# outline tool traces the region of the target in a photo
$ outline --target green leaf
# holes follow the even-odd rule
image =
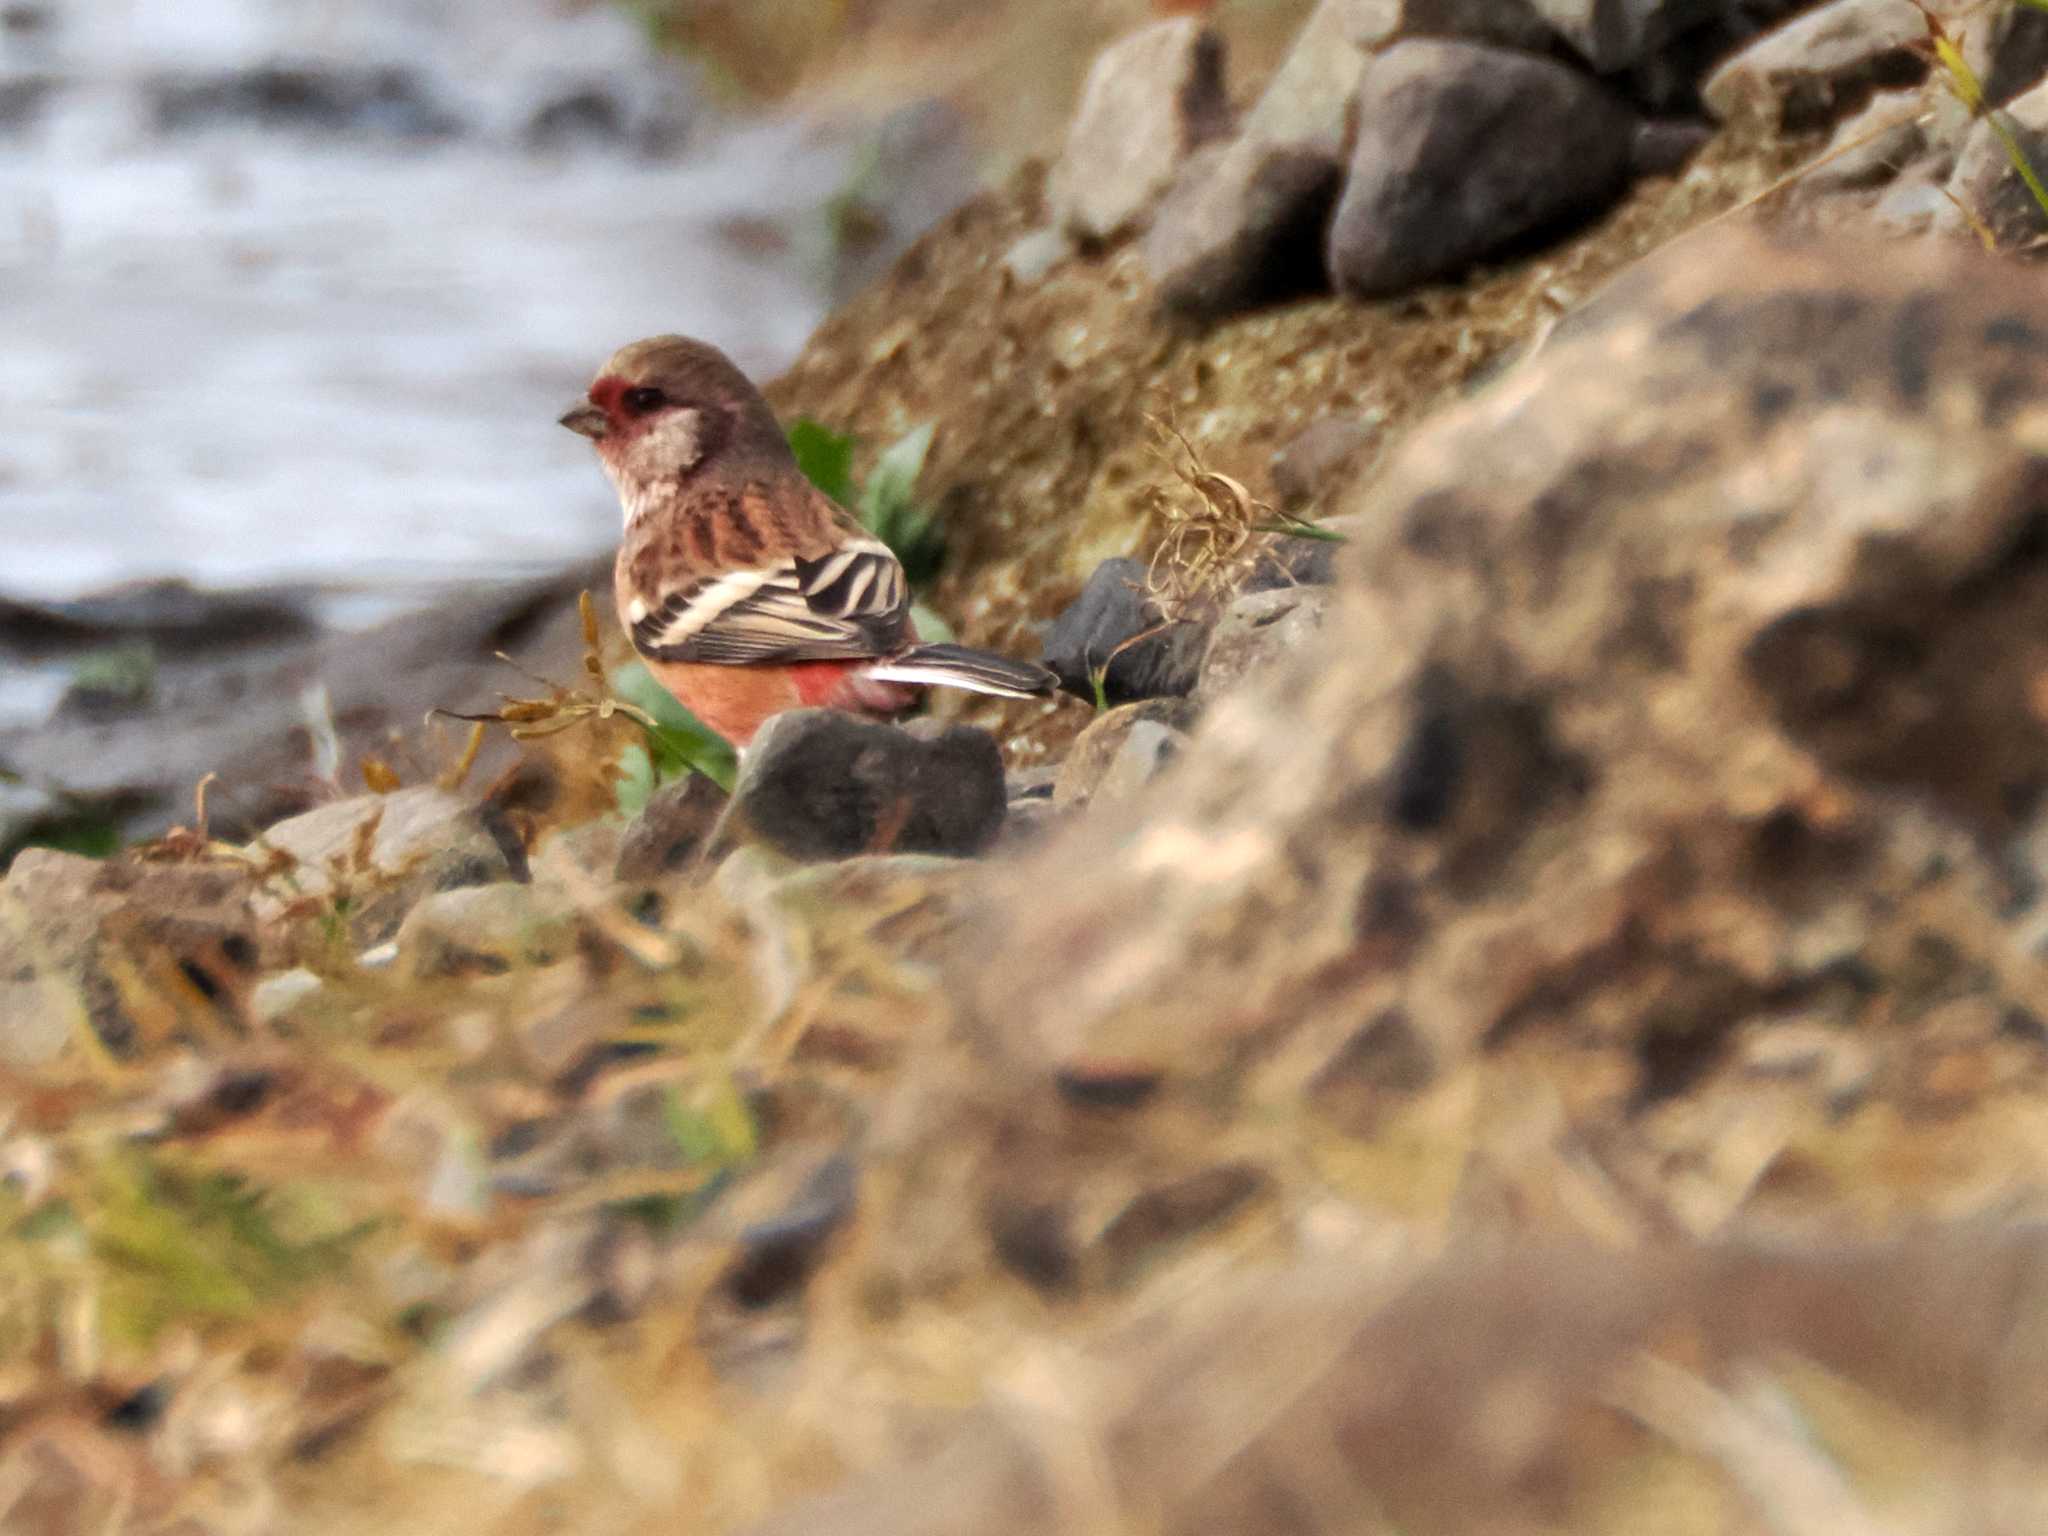
[[[935,432],[935,424],[927,422],[906,433],[880,455],[862,491],[860,510],[869,521],[882,516],[897,515],[913,504],[916,483],[921,472]]]
[[[615,805],[620,814],[630,818],[639,814],[645,807],[657,787],[656,773],[651,755],[644,745],[634,744],[628,746],[621,755],[615,785]]]
[[[608,680],[612,693],[654,719],[645,750],[653,778],[646,792],[689,771],[699,772],[730,792],[737,770],[737,759],[730,745],[704,725],[660,685],[642,663],[633,660],[615,671]],[[627,771],[629,753],[621,758],[621,772]],[[621,810],[625,808],[622,779]]]
[[[854,438],[837,433],[806,416],[792,422],[787,432],[788,442],[801,470],[814,486],[843,505],[852,506],[855,500],[852,466],[855,448]]]
[[[915,501],[915,488],[934,435],[934,424],[927,422],[909,431],[882,453],[862,492],[858,507],[863,523],[896,554],[913,586],[925,586],[936,574],[944,554],[943,535],[928,510]]]

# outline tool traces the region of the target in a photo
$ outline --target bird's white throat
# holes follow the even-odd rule
[[[625,525],[629,527],[673,496],[677,479],[695,467],[702,458],[702,414],[693,408],[672,410],[639,434],[620,454],[604,456],[605,468],[619,494]]]

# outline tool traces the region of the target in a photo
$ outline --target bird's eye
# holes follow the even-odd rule
[[[666,403],[664,394],[660,389],[652,387],[637,387],[626,390],[621,399],[627,411],[635,415],[644,415],[657,409]]]

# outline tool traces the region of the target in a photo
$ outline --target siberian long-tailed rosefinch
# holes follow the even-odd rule
[[[662,335],[616,352],[561,424],[592,439],[621,501],[626,526],[614,573],[617,609],[636,649],[657,679],[707,726],[744,748],[769,716],[799,706],[825,706],[878,717],[899,713],[913,701],[918,685],[936,684],[1013,697],[1049,694],[1057,681],[1045,668],[956,645],[920,644],[911,616],[908,583],[895,555],[803,475],[767,403],[745,375],[714,347],[687,338]]]

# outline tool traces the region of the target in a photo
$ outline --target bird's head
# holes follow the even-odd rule
[[[769,406],[746,376],[718,348],[681,336],[660,336],[626,346],[607,360],[584,398],[562,415],[559,424],[593,440],[606,470],[625,499],[629,519],[636,501],[663,487],[676,485],[719,461],[787,461],[787,444]]]

